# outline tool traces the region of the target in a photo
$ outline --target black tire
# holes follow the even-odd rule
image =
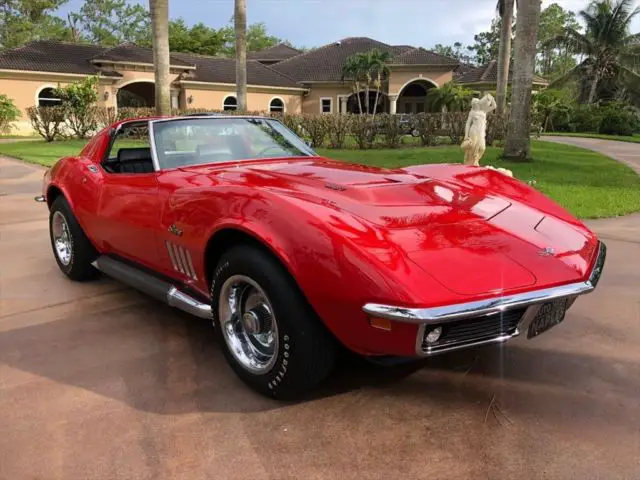
[[[76,281],[84,281],[94,279],[99,276],[99,271],[90,264],[98,257],[98,253],[84,233],[64,196],[60,196],[53,201],[50,211],[49,222],[49,228],[51,244],[55,260],[62,272],[70,279]],[[57,215],[61,215],[66,223],[68,229],[71,248],[70,249],[70,258],[66,263],[62,261],[58,253],[55,245],[53,224],[54,219]]]
[[[338,344],[306,300],[295,282],[276,258],[256,247],[248,245],[240,245],[225,252],[219,262],[213,275],[211,291],[213,317],[217,336],[222,346],[226,359],[236,374],[251,388],[264,395],[282,400],[298,398],[307,393],[328,376],[334,366],[338,352]],[[269,370],[259,374],[251,372],[242,365],[230,350],[222,330],[219,314],[219,306],[220,296],[224,283],[233,276],[240,275],[248,277],[258,284],[267,296],[275,315],[279,347],[274,355],[276,361]]]

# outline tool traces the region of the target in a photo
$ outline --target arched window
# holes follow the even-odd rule
[[[285,107],[284,103],[281,99],[276,97],[272,99],[269,105],[269,111],[273,113],[273,112],[278,113],[284,113],[285,109]]]
[[[228,96],[224,99],[223,104],[223,110],[226,111],[233,111],[237,110],[237,100],[235,96]]]
[[[38,106],[42,107],[49,106],[59,106],[62,100],[54,93],[54,89],[50,87],[41,89],[38,95]]]

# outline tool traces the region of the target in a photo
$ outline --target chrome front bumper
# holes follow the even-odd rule
[[[362,308],[369,316],[407,323],[414,323],[419,325],[416,343],[416,353],[420,356],[427,356],[467,348],[506,341],[527,331],[529,326],[544,303],[554,300],[567,299],[567,309],[571,306],[577,297],[592,292],[595,288],[602,273],[606,256],[606,245],[600,241],[598,252],[588,280],[561,286],[517,294],[458,304],[426,308],[407,308],[369,303]],[[475,339],[438,348],[438,346],[423,348],[423,340],[426,329],[461,321],[485,317],[511,311],[516,309],[525,309],[516,328],[488,337],[479,334]]]

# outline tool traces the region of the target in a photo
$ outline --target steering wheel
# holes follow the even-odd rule
[[[270,150],[273,150],[278,149],[281,154],[283,150],[282,148],[278,146],[273,145],[271,146],[267,147],[257,153],[257,156],[263,156],[264,154]]]

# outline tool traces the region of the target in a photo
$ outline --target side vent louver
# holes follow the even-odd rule
[[[174,269],[175,270],[197,281],[197,276],[193,264],[192,258],[189,251],[178,245],[173,244],[170,242],[166,241],[165,244]]]

